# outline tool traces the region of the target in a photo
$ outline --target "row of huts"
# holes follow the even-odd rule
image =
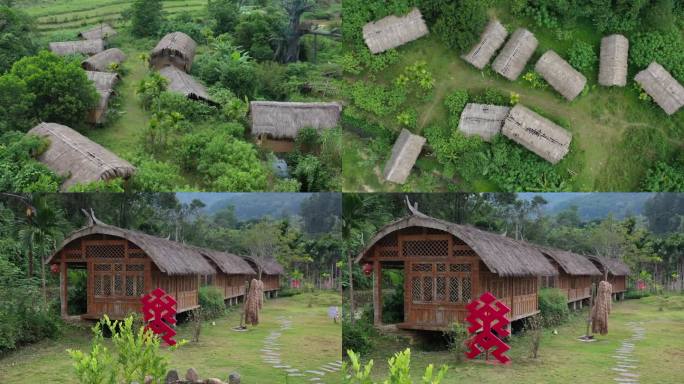
[[[442,331],[456,321],[464,322],[468,302],[489,290],[512,310],[507,316],[513,322],[539,313],[538,294],[540,289],[546,287],[558,288],[566,295],[568,305],[576,308],[587,301],[591,294],[591,284],[599,280],[607,280],[612,284],[614,299],[624,299],[630,268],[618,260],[584,255],[518,240],[472,227],[430,217],[412,208],[412,214],[392,222],[379,229],[358,255],[355,261],[368,266],[374,275],[373,286],[374,325],[382,326],[382,270],[387,269],[404,270],[404,319],[396,326],[404,329]]]
[[[85,270],[87,275],[87,301],[86,312],[80,317],[90,319],[98,319],[106,315],[114,319],[121,319],[131,313],[140,311],[140,297],[157,288],[161,288],[176,298],[178,314],[199,308],[198,293],[200,286],[209,285],[217,287],[223,294],[224,299],[229,305],[236,304],[244,299],[246,282],[258,276],[260,271],[266,297],[276,297],[280,286],[280,279],[284,272],[283,267],[274,260],[267,260],[260,263],[251,258],[185,244],[127,229],[120,228],[101,222],[91,214],[88,225],[68,235],[56,251],[47,261],[60,275],[61,314],[68,317],[68,271],[76,269]]]

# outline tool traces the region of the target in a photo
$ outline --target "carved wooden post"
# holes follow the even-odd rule
[[[374,260],[373,265],[374,271],[373,292],[374,314],[374,325],[378,326],[382,325],[382,273],[381,264],[379,260]]]
[[[61,301],[60,305],[61,315],[62,318],[66,318],[68,315],[68,283],[67,266],[67,262],[60,262],[60,285]]]

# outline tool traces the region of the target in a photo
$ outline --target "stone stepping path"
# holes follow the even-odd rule
[[[631,329],[633,333],[629,339],[623,340],[613,356],[616,361],[616,366],[611,369],[615,372],[616,376],[613,380],[617,383],[634,384],[639,384],[639,374],[635,371],[638,366],[638,360],[632,356],[635,347],[635,343],[645,338],[645,329],[635,322],[626,323]]]
[[[278,317],[277,319],[280,324],[279,329],[271,332],[264,340],[264,345],[260,351],[262,360],[268,365],[274,368],[282,370],[290,377],[299,377],[308,378],[309,382],[320,384],[324,384],[323,379],[326,375],[336,373],[340,371],[342,367],[342,361],[340,360],[325,364],[318,368],[304,371],[283,363],[281,358],[280,345],[278,341],[283,332],[287,331],[293,328],[292,320],[284,317]]]

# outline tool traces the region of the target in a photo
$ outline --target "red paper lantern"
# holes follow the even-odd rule
[[[371,263],[368,263],[364,264],[362,269],[363,273],[367,276],[370,276],[372,273],[373,269],[373,265]]]
[[[55,274],[59,273],[59,265],[57,264],[52,264],[50,267],[50,269],[51,273]]]

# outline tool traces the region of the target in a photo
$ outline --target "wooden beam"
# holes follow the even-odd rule
[[[378,326],[382,325],[382,272],[381,263],[377,260],[373,262],[374,275],[374,279],[373,283],[374,285],[373,292],[374,314],[374,325]]]
[[[61,301],[60,306],[61,316],[64,318],[68,316],[68,284],[67,263],[65,262],[60,262],[60,285]]]

